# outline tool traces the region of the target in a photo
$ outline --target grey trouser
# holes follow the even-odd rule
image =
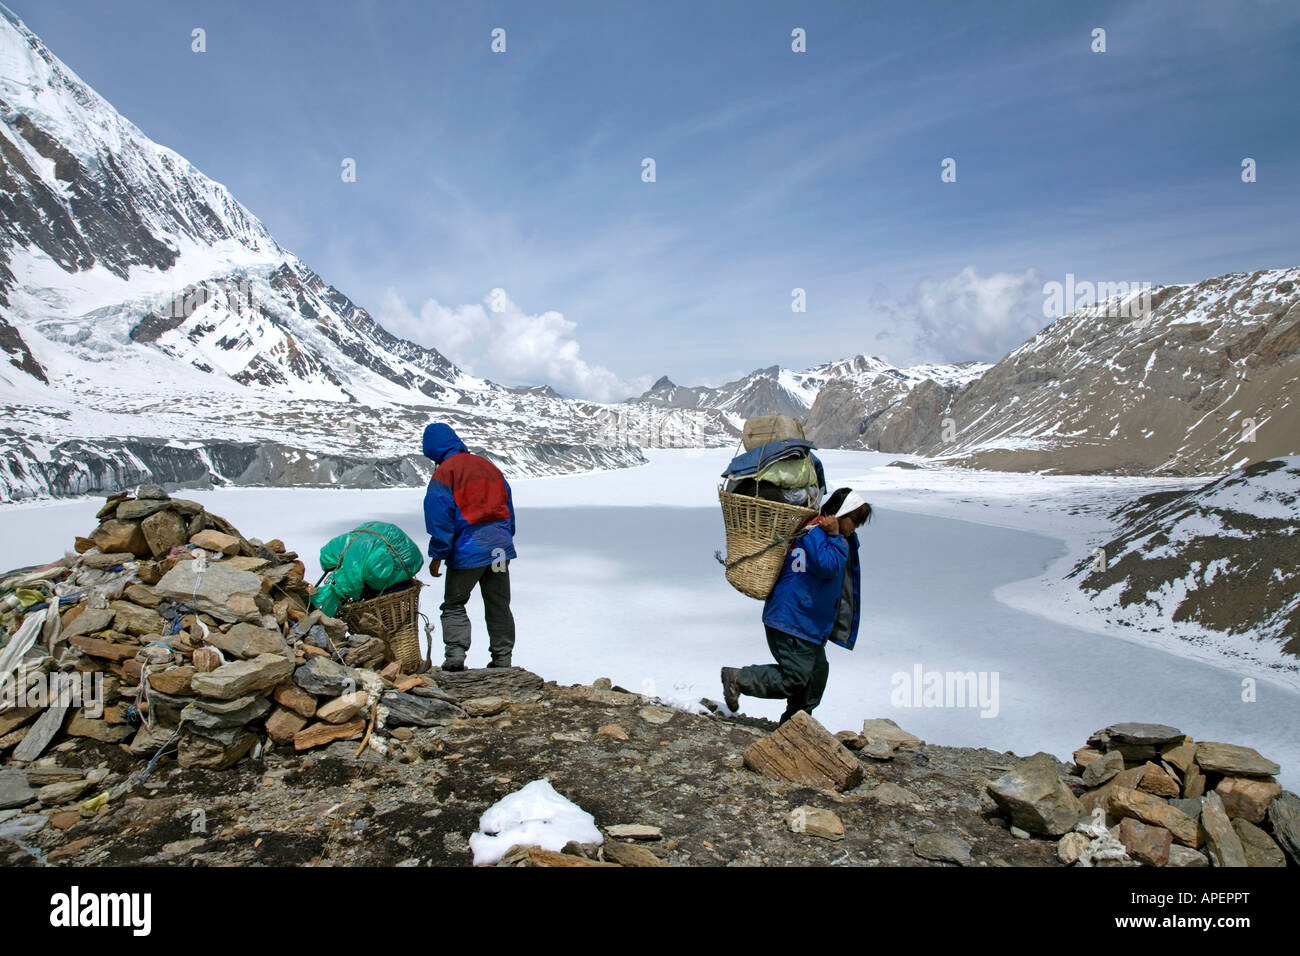
[[[440,607],[446,660],[452,662],[464,662],[470,647],[470,621],[464,607],[477,583],[484,603],[486,623],[489,635],[489,647],[492,663],[510,665],[515,638],[515,627],[510,605],[509,561],[500,570],[494,570],[491,565],[476,568],[446,569],[444,600]]]
[[[820,704],[827,683],[829,670],[824,644],[818,645],[766,626],[767,642],[776,664],[746,666],[739,670],[739,693],[750,697],[787,700],[787,707],[781,719],[782,724],[800,710],[810,713]]]

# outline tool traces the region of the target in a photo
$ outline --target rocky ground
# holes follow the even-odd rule
[[[775,728],[769,721],[687,714],[617,690],[545,684],[533,702],[517,701],[495,716],[457,719],[446,726],[414,729],[397,761],[366,750],[358,759],[356,741],[341,741],[306,755],[279,748],[220,772],[182,768],[165,756],[143,783],[93,815],[74,810],[25,840],[29,850],[0,843],[6,864],[109,865],[470,865],[469,838],[486,808],[531,780],[547,776],[558,791],[594,815],[599,827],[638,823],[661,829],[662,839],[640,843],[642,861],[678,865],[897,865],[1058,866],[1055,841],[1015,838],[985,791],[986,784],[1022,761],[1009,753],[922,744],[897,750],[883,761],[858,753],[864,772],[862,784],[842,794],[769,779],[743,767],[745,749]],[[47,761],[71,768],[107,768],[105,787],[139,769],[140,762],[115,745],[83,739],[67,742]],[[789,817],[799,807],[830,809],[844,822],[840,841],[792,831]]]

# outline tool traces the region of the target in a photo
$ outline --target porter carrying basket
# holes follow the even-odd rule
[[[338,617],[348,624],[349,629],[364,633],[363,618],[373,615],[386,631],[382,636],[388,640],[392,656],[399,664],[404,672],[411,673],[418,671],[422,661],[420,652],[418,631],[419,617],[419,597],[422,584],[418,579],[411,579],[408,587],[367,599],[343,602],[338,609]]]
[[[765,601],[771,593],[780,575],[788,547],[809,521],[819,515],[816,510],[751,496],[728,492],[720,487],[719,496],[724,522],[726,542],[725,576],[728,582],[744,595]]]

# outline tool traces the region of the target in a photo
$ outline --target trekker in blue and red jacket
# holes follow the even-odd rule
[[[424,429],[423,454],[437,464],[424,498],[425,527],[429,535],[430,574],[438,578],[442,561],[448,564],[444,600],[440,607],[445,651],[444,671],[463,671],[470,646],[470,622],[464,607],[477,583],[484,603],[491,661],[489,667],[510,667],[515,637],[514,621],[510,608],[509,561],[517,557],[514,547],[515,517],[510,487],[499,469],[489,461],[470,452],[451,427],[437,422]]]
[[[840,488],[829,497],[807,531],[789,548],[780,576],[764,607],[763,616],[768,646],[777,663],[739,668],[723,667],[721,673],[724,701],[731,713],[738,712],[740,695],[788,701],[780,722],[784,723],[801,710],[811,714],[821,701],[830,672],[824,647],[828,641],[852,650],[856,641],[860,617],[860,578],[859,545],[856,529],[871,519],[871,506],[849,488]]]

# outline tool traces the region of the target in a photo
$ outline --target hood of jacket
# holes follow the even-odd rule
[[[455,454],[468,451],[468,449],[453,429],[444,423],[434,423],[427,426],[423,434],[423,454],[439,465],[447,458]]]

